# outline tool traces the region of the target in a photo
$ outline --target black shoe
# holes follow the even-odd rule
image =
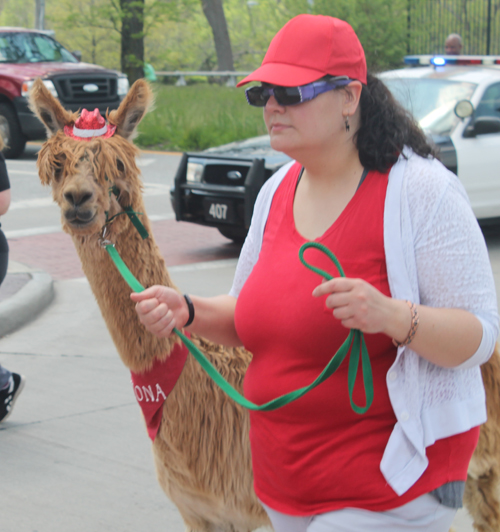
[[[0,390],[0,422],[1,422],[8,418],[12,411],[15,401],[23,389],[25,382],[25,377],[12,372],[8,385],[5,389]]]

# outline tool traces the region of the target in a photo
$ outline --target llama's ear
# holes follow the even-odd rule
[[[55,172],[60,166],[55,158],[51,149],[50,143],[45,142],[42,146],[38,154],[37,161],[37,165],[38,173],[40,180],[43,185],[50,185],[55,177]]]
[[[29,104],[31,109],[42,122],[45,126],[49,137],[65,126],[71,124],[77,118],[77,114],[65,110],[59,102],[50,92],[45,86],[40,78],[37,78],[34,83],[30,91],[29,100]]]
[[[125,98],[117,110],[111,111],[108,116],[109,122],[117,126],[117,134],[130,141],[135,135],[137,127],[144,116],[152,106],[154,99],[152,91],[148,83],[143,79],[139,79],[133,84]]]

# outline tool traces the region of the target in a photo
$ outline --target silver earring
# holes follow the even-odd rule
[[[349,120],[349,116],[348,114],[345,118],[345,128],[346,132],[349,132],[350,128]]]

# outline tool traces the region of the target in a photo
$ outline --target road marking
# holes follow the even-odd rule
[[[163,194],[169,194],[170,190],[171,187],[168,185],[160,183],[144,183],[144,196],[147,196]]]
[[[168,266],[167,268],[170,273],[178,273],[200,271],[207,270],[211,270],[230,267],[234,267],[237,265],[238,259],[234,258],[235,259],[226,259],[210,261],[174,266]],[[78,277],[80,278],[68,279],[59,282],[71,282],[88,283],[88,279],[85,277]]]
[[[7,239],[12,239],[25,237],[30,236],[34,236],[46,234],[62,232],[62,229],[60,225],[55,226],[49,226],[33,228],[29,228],[20,230],[5,231],[5,235]]]
[[[11,239],[55,233],[59,233],[62,232],[62,227],[59,225],[54,225],[52,226],[48,226],[7,231],[4,232],[7,239]],[[151,222],[159,221],[170,220],[175,218],[175,214],[170,213],[163,215],[152,215],[148,217]]]
[[[16,159],[18,160],[12,159],[8,159],[6,162],[7,166],[14,165],[28,164],[32,164],[35,165],[36,163],[36,158],[32,160]]]
[[[156,161],[156,159],[154,158],[145,158],[147,159],[138,158],[137,161],[138,166],[141,167],[145,167],[150,165]]]
[[[8,166],[7,164],[7,169],[9,174],[16,174],[39,175],[37,171],[25,170],[10,168],[9,167],[11,163],[9,162]],[[156,162],[156,159],[152,158],[144,159],[137,158],[137,163],[139,167],[145,167],[149,166],[155,162]],[[23,164],[30,164],[28,163],[24,163],[23,161]]]
[[[166,155],[181,156],[183,155],[183,152],[169,151],[152,150],[144,149],[139,148],[139,149],[141,153],[154,154]]]
[[[37,198],[17,201],[11,203],[9,210],[15,210],[28,208],[39,207],[56,206],[56,205],[51,197],[45,197],[43,198]]]
[[[184,152],[170,151],[157,150],[147,149],[142,149],[138,147],[141,153],[144,153],[158,155],[167,155],[182,156]],[[26,143],[30,146],[41,148],[43,146],[43,142],[29,141]],[[22,161],[16,161],[19,162],[24,162]]]
[[[11,202],[9,210],[15,210],[40,207],[40,208],[52,206],[57,207],[57,204],[53,201],[52,197],[45,197],[41,198],[35,198]],[[144,186],[145,190],[143,196],[148,197],[152,196],[165,195],[170,193],[170,186],[158,183],[145,183]]]
[[[196,263],[174,266],[169,266],[168,268],[169,272],[173,273],[180,272],[188,272],[195,271],[208,270],[229,267],[235,267],[239,259],[235,258],[233,259],[226,259]]]
[[[150,221],[159,221],[170,220],[175,219],[175,214],[173,213],[167,213],[169,214],[161,215],[149,215],[148,217]]]
[[[8,169],[8,174],[17,174],[34,175],[38,176],[39,175],[37,171],[19,170],[12,169]]]

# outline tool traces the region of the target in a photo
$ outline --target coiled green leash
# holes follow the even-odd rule
[[[344,359],[350,349],[348,347],[344,352],[344,347],[351,338],[352,344],[352,348],[349,360],[348,373],[348,387],[351,406],[354,412],[361,414],[365,413],[370,407],[373,401],[374,394],[372,370],[368,352],[363,333],[357,329],[351,329],[348,337],[328,364],[325,370],[334,365],[336,367],[328,374],[330,375],[338,368]],[[334,278],[331,274],[309,264],[304,258],[304,251],[310,248],[315,248],[327,255],[335,265],[341,277],[345,277],[345,274],[336,256],[324,245],[316,242],[307,242],[300,247],[299,252],[299,257],[304,266],[328,280]],[[353,398],[353,392],[357,376],[359,363],[359,355],[361,355],[363,384],[365,393],[366,404],[363,408],[355,404]],[[334,364],[337,358],[338,362]]]
[[[216,384],[230,397],[236,402],[249,410],[262,411],[269,411],[277,409],[301,397],[324,381],[337,370],[351,349],[348,370],[348,387],[351,406],[354,412],[361,414],[365,413],[371,406],[373,399],[373,381],[370,361],[363,334],[360,330],[351,329],[347,338],[318,377],[309,385],[290,392],[261,405],[257,405],[248,400],[226,381],[217,370],[192,341],[176,328],[172,331],[180,338],[190,352]],[[105,248],[124,279],[133,291],[140,292],[145,289],[129,270],[112,244],[106,244]],[[305,266],[328,280],[334,278],[331,275],[307,263],[303,256],[305,250],[314,247],[327,255],[334,263],[341,276],[345,276],[340,264],[332,252],[321,244],[314,242],[309,242],[300,247],[299,258]],[[363,380],[365,390],[366,404],[363,408],[355,404],[352,397],[358,370],[360,354],[361,355]]]

